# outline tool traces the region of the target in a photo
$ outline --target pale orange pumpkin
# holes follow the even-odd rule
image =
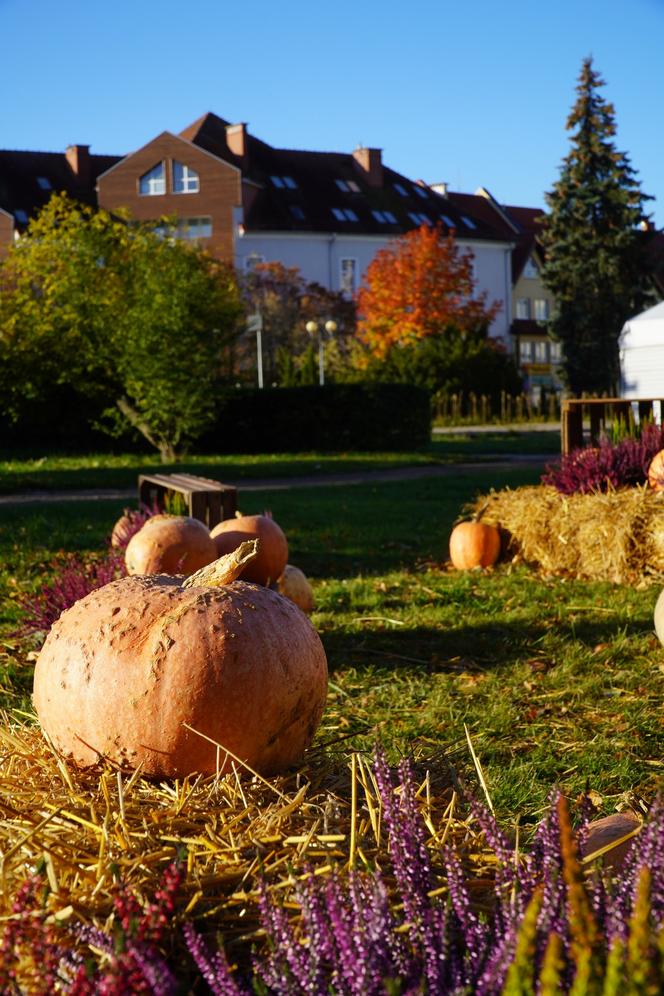
[[[94,765],[101,756],[154,777],[180,777],[197,771],[212,775],[243,763],[264,774],[279,771],[298,761],[311,741],[323,713],[327,687],[327,663],[321,641],[307,617],[293,603],[270,589],[233,579],[254,553],[255,544],[249,543],[185,580],[162,575],[124,577],[91,593],[62,614],[51,630],[35,665],[33,702],[43,731],[60,754],[82,767]]]
[[[181,516],[155,515],[147,520],[138,532],[131,537],[125,551],[125,564],[129,575],[152,574],[189,575],[218,558],[217,549],[206,526],[197,519]]]
[[[664,490],[664,450],[660,450],[655,455],[649,465],[647,478],[649,484],[654,490],[659,491]]]
[[[450,558],[454,567],[461,570],[471,569],[479,567],[487,567],[493,565],[499,557],[501,544],[499,530],[493,525],[474,520],[457,523],[450,536],[449,547]]]
[[[287,564],[282,574],[274,586],[278,592],[295,603],[301,610],[308,614],[312,613],[314,606],[314,600],[312,588],[304,573],[294,565]]]
[[[276,581],[283,574],[288,558],[288,546],[286,538],[281,528],[269,515],[247,515],[221,521],[211,530],[210,535],[216,545],[216,555],[220,556],[233,550],[242,542],[255,538],[259,540],[259,549],[257,557],[247,564],[241,576],[243,580],[251,581],[263,585],[268,585]]]
[[[584,857],[590,857],[605,848],[609,848],[606,853],[597,857],[604,865],[616,871],[621,867],[632,845],[634,838],[634,832],[640,829],[642,822],[634,815],[630,813],[615,813],[591,822],[588,826],[588,833],[581,851]]]

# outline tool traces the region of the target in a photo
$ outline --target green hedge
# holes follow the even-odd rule
[[[430,439],[431,412],[429,393],[421,388],[402,384],[330,384],[322,387],[308,387],[228,390],[221,397],[216,426],[197,442],[196,449],[202,452],[273,452],[373,450],[411,450],[426,446]]]
[[[430,438],[430,398],[426,390],[403,384],[330,384],[323,387],[306,387],[263,389],[220,389],[216,424],[191,446],[192,452],[215,453],[381,450],[412,450],[426,445]],[[149,444],[131,429],[120,438],[113,438],[93,426],[102,409],[102,404],[82,398],[66,388],[54,389],[49,399],[31,405],[25,417],[15,425],[0,417],[0,452],[28,451],[43,454],[56,451],[71,452],[151,452]]]

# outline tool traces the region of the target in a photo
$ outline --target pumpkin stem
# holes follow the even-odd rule
[[[184,580],[182,588],[197,587],[209,587],[222,586],[230,583],[241,575],[246,564],[258,555],[259,539],[254,539],[243,542],[234,550],[200,569]]]

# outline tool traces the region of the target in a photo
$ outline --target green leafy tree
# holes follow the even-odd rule
[[[168,460],[201,433],[214,416],[214,385],[220,374],[225,350],[235,337],[242,304],[232,270],[191,245],[168,236],[168,228],[158,232],[55,195],[12,250],[0,270],[0,405],[16,419],[30,402],[47,396],[51,385],[65,385],[110,407],[106,412],[115,428],[134,427]]]
[[[583,63],[577,89],[578,96],[565,126],[571,133],[571,149],[561,165],[560,177],[546,197],[550,213],[545,220],[542,242],[547,257],[541,276],[556,298],[557,308],[550,327],[554,337],[562,344],[564,379],[569,390],[576,395],[585,392],[615,392],[619,379],[619,337],[626,318],[642,309],[648,291],[642,225],[645,220],[644,202],[650,198],[643,194],[626,154],[617,150],[613,141],[616,129],[613,105],[605,101],[599,91],[605,84],[588,57]]]

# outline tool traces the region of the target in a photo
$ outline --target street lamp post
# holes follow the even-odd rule
[[[320,324],[316,321],[311,320],[307,322],[305,327],[307,332],[314,337],[318,332],[319,340],[319,385],[324,386],[324,341],[323,332],[327,332],[331,336],[337,331],[337,323],[333,320],[328,320],[324,323]]]

